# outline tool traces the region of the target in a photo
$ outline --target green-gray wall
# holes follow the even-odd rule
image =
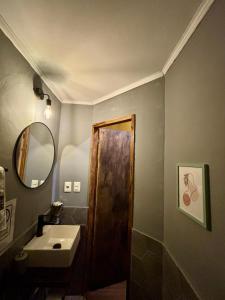
[[[91,136],[93,106],[80,105],[64,104],[63,103],[61,111],[60,131],[59,138],[58,160],[59,174],[59,187],[58,198],[63,201],[65,206],[82,207],[87,207],[88,203],[88,183],[89,161],[90,142]],[[81,181],[81,193],[64,193],[64,181]]]
[[[225,249],[225,220],[224,216],[225,208],[225,186],[224,182],[225,162],[225,140],[224,136],[225,122],[225,0],[217,0],[191,38],[167,74],[165,80],[165,184],[164,235],[164,242],[202,299],[207,300],[220,300],[225,299],[225,265],[224,261]],[[206,230],[181,213],[176,208],[176,172],[175,167],[177,162],[189,162],[193,163],[204,162],[209,164],[210,172],[212,232]]]
[[[14,239],[23,234],[37,219],[38,214],[44,213],[50,206],[52,195],[52,175],[43,186],[36,190],[26,189],[18,180],[13,167],[12,161],[14,146],[18,136],[23,129],[32,122],[37,121],[43,122],[49,127],[53,134],[56,146],[58,144],[58,140],[60,113],[60,108],[61,104],[46,86],[43,87],[44,91],[50,94],[52,101],[53,116],[50,120],[46,121],[43,115],[46,103],[35,96],[33,90],[33,77],[35,73],[28,63],[3,33],[0,30],[0,165],[8,168],[9,170],[6,176],[6,194],[7,200],[17,198],[16,218]]]
[[[140,231],[162,241],[163,237],[163,183],[164,129],[164,79],[162,78],[137,88],[94,106],[93,119],[94,123],[126,115],[136,114],[136,133],[135,156],[135,184],[134,207],[134,227]]]

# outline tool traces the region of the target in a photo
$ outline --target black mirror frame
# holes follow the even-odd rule
[[[36,190],[44,186],[45,184],[48,180],[51,175],[55,164],[56,156],[56,151],[54,139],[53,135],[51,131],[47,125],[41,122],[33,122],[24,128],[19,135],[17,139],[14,147],[13,156],[13,164],[16,174],[16,176],[21,184],[26,188],[30,190]],[[21,179],[18,174],[17,168],[17,164],[16,155],[18,145],[21,137],[24,131],[33,124],[40,124],[45,126],[48,130],[49,131],[52,138],[53,143],[54,153],[52,165],[51,169],[48,174],[48,175],[45,180],[43,184],[42,184],[37,187],[33,188],[26,185],[24,183]]]

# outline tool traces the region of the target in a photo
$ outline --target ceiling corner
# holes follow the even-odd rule
[[[63,102],[57,94],[55,85],[51,82],[44,76],[36,63],[33,59],[29,51],[21,39],[19,39],[12,29],[8,24],[2,15],[0,13],[0,28],[3,32],[13,44],[15,47],[21,54],[34,70],[41,78],[43,81],[47,86],[60,102]]]
[[[189,23],[184,33],[183,34],[175,47],[167,60],[162,70],[163,74],[165,75],[184,47],[204,17],[215,0],[204,0],[200,5],[196,12]]]

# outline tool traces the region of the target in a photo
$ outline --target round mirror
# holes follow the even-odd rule
[[[50,130],[45,124],[38,122],[33,123],[24,129],[18,138],[15,148],[15,165],[18,177],[23,184],[27,187],[32,188],[36,188],[43,184],[47,179],[52,169],[54,161],[55,153],[55,149],[53,137]]]

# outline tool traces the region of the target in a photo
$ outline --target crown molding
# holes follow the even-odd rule
[[[201,3],[196,12],[189,23],[185,31],[170,55],[163,68],[162,71],[157,72],[148,76],[129,85],[123,87],[109,94],[103,96],[92,101],[83,102],[81,101],[76,101],[64,100],[60,97],[55,84],[46,77],[39,68],[37,64],[32,57],[31,52],[22,40],[18,38],[11,28],[5,20],[3,16],[0,13],[0,27],[5,34],[10,40],[13,44],[28,62],[35,71],[41,78],[55,96],[63,103],[67,104],[90,105],[94,105],[99,103],[110,99],[121,94],[155,80],[164,76],[179,55],[182,50],[196,29],[199,24],[202,20],[215,0],[206,0]]]
[[[17,36],[9,25],[1,14],[0,15],[0,28],[3,32],[6,35],[16,48],[22,55],[25,59],[39,76],[40,76],[43,81],[60,102],[63,102],[59,95],[58,95],[56,86],[46,78],[46,77],[39,68],[37,64],[32,57],[31,52],[27,46],[25,46],[25,43]]]
[[[92,106],[93,104],[93,102],[85,101],[86,102],[79,101],[65,100],[63,100],[62,103],[65,104],[70,104],[83,105]]]
[[[114,97],[129,91],[130,90],[131,90],[138,87],[155,80],[164,76],[165,75],[161,72],[158,72],[142,79],[131,84],[114,91],[114,92],[111,93],[98,98],[92,102],[72,101],[68,100],[63,101],[63,103],[67,104],[71,104],[90,105],[94,105],[110,99]]]
[[[128,91],[133,89],[150,82],[155,80],[164,76],[165,75],[161,72],[157,72],[149,76],[135,82],[131,84],[117,90],[116,90],[113,92],[97,99],[93,101],[93,103],[94,105],[109,99],[124,93]]]
[[[162,70],[163,74],[165,75],[184,47],[196,29],[199,24],[202,20],[215,0],[204,0],[198,8],[196,12],[189,23],[185,31],[175,47],[169,57],[164,66]]]

